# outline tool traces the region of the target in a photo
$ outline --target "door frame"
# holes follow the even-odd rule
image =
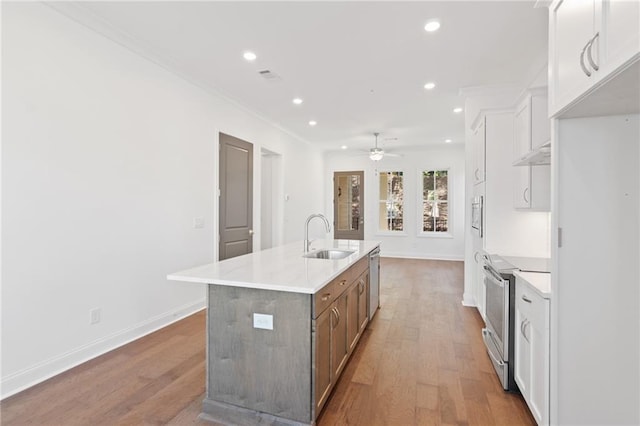
[[[334,239],[340,239],[337,235],[338,229],[337,225],[338,219],[336,200],[336,195],[337,183],[336,178],[340,175],[360,175],[360,226],[358,231],[340,231],[340,233],[348,233],[352,234],[348,239],[364,240],[365,216],[365,170],[360,170],[358,171],[333,171],[332,182],[332,191],[331,195],[333,210],[333,215],[334,221],[333,225],[334,231]]]

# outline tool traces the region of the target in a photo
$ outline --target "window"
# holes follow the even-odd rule
[[[403,172],[379,172],[379,231],[403,231]]]
[[[448,219],[449,215],[448,192],[448,170],[431,170],[422,172],[422,232],[427,233],[433,232],[440,233],[447,233],[449,230],[449,224]]]

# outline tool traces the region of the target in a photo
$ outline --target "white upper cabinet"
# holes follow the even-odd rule
[[[550,211],[550,150],[548,146],[550,141],[550,121],[547,115],[547,92],[546,88],[529,89],[517,105],[514,114],[514,145],[513,190],[514,208],[519,209],[528,209],[542,211]]]
[[[478,184],[485,181],[486,134],[485,123],[485,116],[480,116],[478,120],[474,123],[473,132],[473,148],[475,164],[473,175],[474,184]]]
[[[640,2],[637,0],[609,0],[602,3],[602,17],[601,22],[604,47],[603,52],[603,65],[605,65],[610,69],[616,69],[624,64],[635,56],[637,57],[640,53]]]
[[[582,96],[640,57],[640,2],[624,0],[555,0],[550,7],[549,55],[550,73],[551,115],[555,116],[562,112]]]

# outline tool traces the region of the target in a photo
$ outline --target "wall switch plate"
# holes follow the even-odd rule
[[[259,329],[273,330],[273,315],[254,313],[253,316],[253,327]]]
[[[204,227],[204,217],[195,217],[193,220],[193,227],[197,229],[205,228]]]
[[[90,324],[96,324],[100,322],[101,320],[101,310],[100,308],[97,308],[90,310]]]

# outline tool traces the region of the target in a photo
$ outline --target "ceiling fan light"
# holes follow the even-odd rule
[[[369,158],[374,161],[378,161],[382,159],[384,155],[384,150],[380,148],[372,148],[370,151]]]

